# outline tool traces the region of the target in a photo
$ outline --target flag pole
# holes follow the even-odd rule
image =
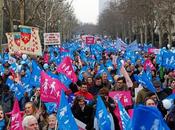
[[[156,98],[157,96],[158,101],[160,101],[160,99],[155,91]]]

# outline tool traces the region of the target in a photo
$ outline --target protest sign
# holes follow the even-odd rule
[[[60,33],[44,33],[44,45],[60,45],[61,43],[60,37]]]

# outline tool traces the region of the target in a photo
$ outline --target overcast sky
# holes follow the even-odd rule
[[[96,24],[98,19],[98,11],[99,13],[98,6],[98,0],[73,0],[73,3],[74,11],[76,15],[76,16],[78,19],[79,20],[84,23],[91,23]],[[70,1],[72,0],[68,0]]]

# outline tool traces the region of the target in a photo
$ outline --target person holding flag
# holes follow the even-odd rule
[[[88,103],[86,102],[84,97],[82,96],[76,96],[76,98],[74,100],[73,104],[71,108],[73,114],[75,118],[86,124],[86,128],[87,130],[91,130],[93,127],[93,123],[94,111],[92,107],[86,104]]]

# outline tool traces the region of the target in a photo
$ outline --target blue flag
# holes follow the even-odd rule
[[[112,77],[108,71],[102,63],[100,66],[100,68],[97,73],[95,77],[100,75],[100,76],[104,73],[108,74],[107,75],[107,79],[111,82],[113,82],[113,78]]]
[[[71,111],[71,109],[69,105],[65,95],[63,91],[62,90],[61,95],[60,104],[58,109],[57,116],[59,124],[59,126],[58,130],[78,130],[78,127],[76,123],[73,115]]]
[[[4,67],[1,63],[0,66],[0,75],[2,76],[4,73],[5,68]]]
[[[100,129],[101,130],[111,130],[111,123],[109,114],[105,106],[105,105],[100,96],[98,96],[97,99],[96,113],[95,117],[96,115],[98,125]]]
[[[47,111],[48,114],[52,114],[53,112],[57,112],[57,104],[56,103],[48,102],[49,103],[44,103],[46,107]]]
[[[147,66],[146,70],[146,74],[149,80],[152,81],[152,73],[150,67]]]
[[[8,78],[6,82],[6,83],[9,87],[11,91],[15,93],[15,97],[19,100],[24,96],[24,92],[25,92],[21,85],[16,83],[12,80]]]
[[[163,51],[162,60],[162,64],[161,65],[166,68],[175,69],[175,53],[173,53],[169,51]]]
[[[134,41],[128,45],[126,50],[129,51],[139,51],[140,49],[138,45],[137,40]]]
[[[66,87],[70,87],[68,86],[70,85],[72,81],[67,77],[63,74],[59,73],[58,76],[58,80],[60,80]]]
[[[118,106],[120,113],[120,117],[122,122],[122,126],[123,130],[128,130],[127,127],[128,129],[128,124],[130,124],[130,120],[131,121],[129,116],[125,109],[120,101],[120,100],[117,99]]]
[[[137,82],[143,85],[143,87],[147,88],[149,90],[154,93],[156,93],[156,89],[153,85],[153,84],[149,79],[145,73],[146,72],[142,72],[142,74],[140,75],[136,75],[135,73],[134,77]]]
[[[168,99],[175,100],[175,94],[172,94],[167,97],[165,98]]]
[[[31,86],[40,87],[40,74],[42,70],[40,68],[37,63],[33,60],[32,63],[32,70],[30,80],[30,84]]]
[[[134,108],[133,118],[131,122],[131,129],[136,130],[170,130],[164,120],[161,113],[160,112],[156,107],[150,107],[142,105],[139,105]]]

